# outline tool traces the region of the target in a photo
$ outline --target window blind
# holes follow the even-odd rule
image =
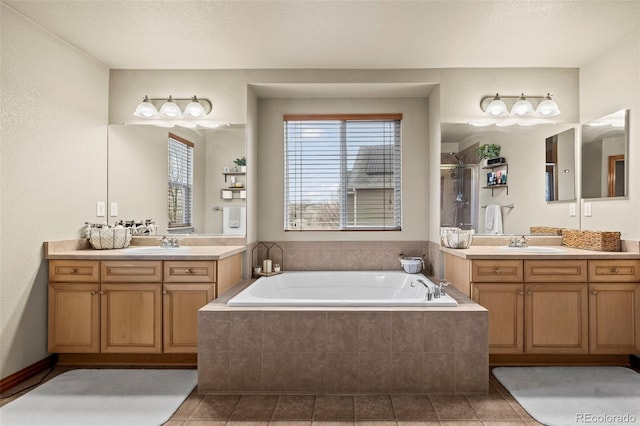
[[[285,205],[284,230],[400,230],[401,223],[401,114],[384,114],[380,115],[316,116],[284,116],[285,162]]]
[[[192,226],[192,196],[193,174],[193,143],[170,133],[168,141],[168,220],[169,228]]]

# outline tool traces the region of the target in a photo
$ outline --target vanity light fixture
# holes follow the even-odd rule
[[[492,118],[509,116],[512,117],[526,117],[533,116],[541,118],[553,117],[559,115],[560,111],[558,106],[549,93],[545,96],[527,96],[523,93],[519,96],[502,96],[498,93],[494,96],[484,96],[480,102],[480,108],[487,116]],[[536,100],[537,104],[535,108],[530,100]]]
[[[146,94],[143,101],[137,106],[133,115],[140,118],[157,120],[160,119],[177,120],[183,119],[205,119],[212,110],[212,104],[210,100],[205,98],[199,98],[195,95],[190,98],[174,98],[170,96],[167,98],[149,98]],[[158,111],[156,104],[161,106]]]

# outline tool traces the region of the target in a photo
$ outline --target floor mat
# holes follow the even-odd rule
[[[10,426],[28,425],[33,426],[44,425],[48,426],[61,425],[69,426],[106,425],[158,426],[167,421],[196,386],[197,382],[197,370],[145,369],[79,369],[66,372],[46,382],[35,389],[0,408],[0,424]]]
[[[640,375],[631,369],[620,367],[576,367],[498,367],[493,369],[492,373],[530,415],[539,422],[548,425],[582,425],[587,424],[632,425],[640,424]]]

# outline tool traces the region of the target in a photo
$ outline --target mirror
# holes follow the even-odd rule
[[[556,154],[555,167],[559,176],[554,181],[554,199],[567,201],[575,199],[575,166],[576,124],[568,123],[500,127],[496,126],[478,127],[463,123],[441,123],[441,165],[440,226],[453,226],[476,230],[476,234],[490,234],[486,218],[487,205],[499,205],[502,219],[502,234],[529,235],[531,226],[546,226],[580,228],[579,215],[569,217],[566,204],[546,202],[544,196],[547,185],[540,169],[546,165],[546,140],[554,135]],[[475,150],[484,143],[501,145],[500,156],[505,158],[507,164],[482,165]],[[487,186],[487,173],[499,172],[506,175],[506,184]]]
[[[621,110],[588,123],[582,124],[582,198],[594,199],[599,198],[627,197],[628,162],[626,160],[628,156],[629,134],[629,110]]]
[[[576,142],[575,129],[570,129],[565,131],[551,136],[545,139],[545,201],[549,202],[558,201],[573,201],[576,199],[575,192],[575,146]]]
[[[247,181],[243,172],[234,173],[234,159],[245,157],[245,126],[230,126],[219,129],[195,130],[180,128],[168,128],[140,125],[108,125],[108,203],[117,203],[117,216],[108,215],[108,222],[153,220],[158,226],[157,234],[161,235],[169,233],[219,235],[246,235],[246,188],[231,188],[233,179],[239,187]],[[193,144],[192,226],[169,228],[168,165],[168,144],[169,132]],[[224,174],[226,167],[230,174]]]

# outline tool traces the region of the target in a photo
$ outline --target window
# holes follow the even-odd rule
[[[284,117],[285,161],[285,212],[284,223],[285,230],[401,230],[401,114],[376,114],[372,115],[288,115]]]
[[[192,196],[193,174],[193,143],[169,132],[168,147],[168,210],[169,228],[192,226]]]

